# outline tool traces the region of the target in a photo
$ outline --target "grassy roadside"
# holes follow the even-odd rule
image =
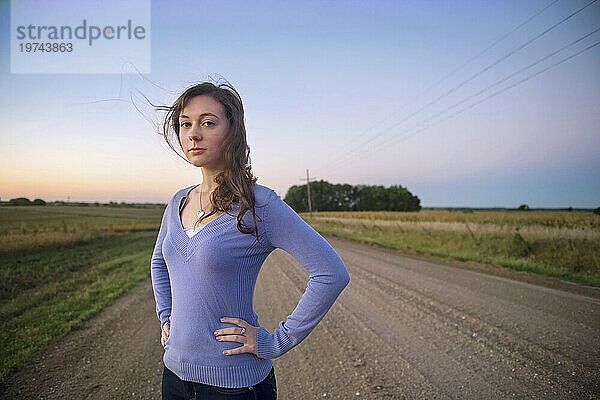
[[[156,239],[156,230],[127,233],[103,233],[78,244],[0,254],[0,339],[3,343],[2,360],[0,364],[0,383],[4,381],[9,373],[19,367],[36,352],[52,341],[78,327],[82,322],[96,314],[142,280],[148,279],[151,251]]]
[[[430,230],[409,230],[371,224],[351,224],[338,221],[311,219],[303,215],[307,222],[316,230],[324,235],[331,235],[362,242],[373,243],[386,247],[398,249],[409,248],[424,253],[442,257],[451,257],[464,261],[469,260],[498,265],[521,271],[526,271],[562,279],[586,285],[600,287],[600,243],[596,240],[586,239],[529,237],[525,238],[518,233],[489,234],[476,237],[468,233]]]

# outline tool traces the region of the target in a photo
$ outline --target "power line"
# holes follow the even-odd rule
[[[436,118],[450,110],[478,96],[492,88],[525,71],[572,46],[600,31],[600,27],[568,44],[521,69],[499,80],[476,93],[452,105],[432,116],[420,122],[409,130],[411,130],[435,118]],[[383,146],[397,139],[397,137],[390,137],[391,141],[381,142],[378,146],[373,148],[371,152],[376,152]],[[363,155],[368,155],[368,153]]]
[[[397,114],[405,108],[408,105],[414,101],[414,98],[418,98],[423,94],[434,88],[483,55],[492,48],[525,25],[530,21],[545,11],[560,0],[555,0],[529,17],[496,40],[490,45],[455,69],[447,75],[432,85],[415,95],[413,99],[407,101],[387,117],[378,121],[375,125],[362,132],[364,134],[392,118],[393,115]],[[357,146],[347,143],[345,149],[341,152],[346,155],[346,150]],[[337,163],[338,159],[334,160],[330,160],[325,166]],[[397,125],[391,125],[393,126],[387,129],[390,129]],[[363,143],[363,146],[371,142]],[[357,143],[356,139],[353,143]]]
[[[438,124],[456,116],[467,110],[508,90],[533,78],[542,73],[567,61],[600,44],[600,41],[599,41],[569,56],[564,58],[559,61],[528,76],[474,103],[458,111],[416,131],[415,131],[408,135],[400,138],[395,138],[397,142],[408,138],[416,134],[432,127]]]
[[[508,32],[497,39],[490,45],[480,52],[462,64],[454,70],[432,85],[420,92],[412,99],[406,102],[387,117],[381,120],[362,133],[366,133],[369,131],[374,129],[379,125],[387,121],[402,110],[409,104],[413,102],[414,98],[418,98],[423,94],[436,87],[447,79],[452,76],[478,58],[519,29],[559,1],[560,0],[553,0],[552,2],[526,19]],[[383,131],[374,137],[366,143],[362,144],[362,146],[366,145],[386,131],[396,126],[398,122]],[[346,154],[346,150],[356,146],[352,144],[346,146],[345,150],[342,150],[342,154]],[[324,166],[335,164],[339,159],[331,161]]]
[[[470,105],[443,119],[436,122],[437,123],[444,121],[472,108],[473,107],[506,91],[535,77],[546,71],[563,63],[587,51],[600,44],[600,41],[598,41],[593,44],[555,63],[520,80]],[[410,135],[406,137],[404,138],[410,137]],[[430,127],[426,127],[426,129]]]
[[[523,44],[519,46],[473,75],[435,99],[411,114],[407,117],[391,126],[361,145],[360,148],[365,146],[386,132],[399,125],[425,109],[429,107],[458,89],[498,64],[516,53],[543,36],[558,26],[579,13],[594,3],[599,0],[593,0],[584,6],[543,31]],[[334,164],[340,161],[357,153],[353,153],[345,152],[342,157],[335,161]],[[330,163],[326,165],[326,167],[330,166],[334,163]]]

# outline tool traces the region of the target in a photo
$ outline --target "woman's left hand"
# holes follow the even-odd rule
[[[232,355],[245,353],[249,353],[257,355],[257,328],[244,320],[239,318],[227,317],[222,317],[220,321],[237,325],[238,326],[218,329],[214,333],[216,340],[221,341],[229,341],[243,343],[243,345],[223,352],[224,355]],[[242,335],[242,328],[245,328],[245,331]]]

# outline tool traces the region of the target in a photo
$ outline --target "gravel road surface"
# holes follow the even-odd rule
[[[274,360],[279,399],[589,399],[600,398],[600,290],[484,264],[461,262],[327,237],[349,268],[351,281],[324,319],[305,340],[283,356]],[[159,332],[151,283],[149,278],[75,331],[53,343],[13,375],[1,390],[3,399],[160,399],[163,350],[159,341]],[[278,248],[269,257],[261,270],[255,292],[255,307],[260,323],[271,331],[291,313],[307,285],[308,273],[288,254]]]

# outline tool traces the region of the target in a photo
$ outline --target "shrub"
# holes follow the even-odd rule
[[[520,258],[526,257],[532,254],[532,248],[528,242],[516,231],[512,236],[506,248],[508,255]]]

